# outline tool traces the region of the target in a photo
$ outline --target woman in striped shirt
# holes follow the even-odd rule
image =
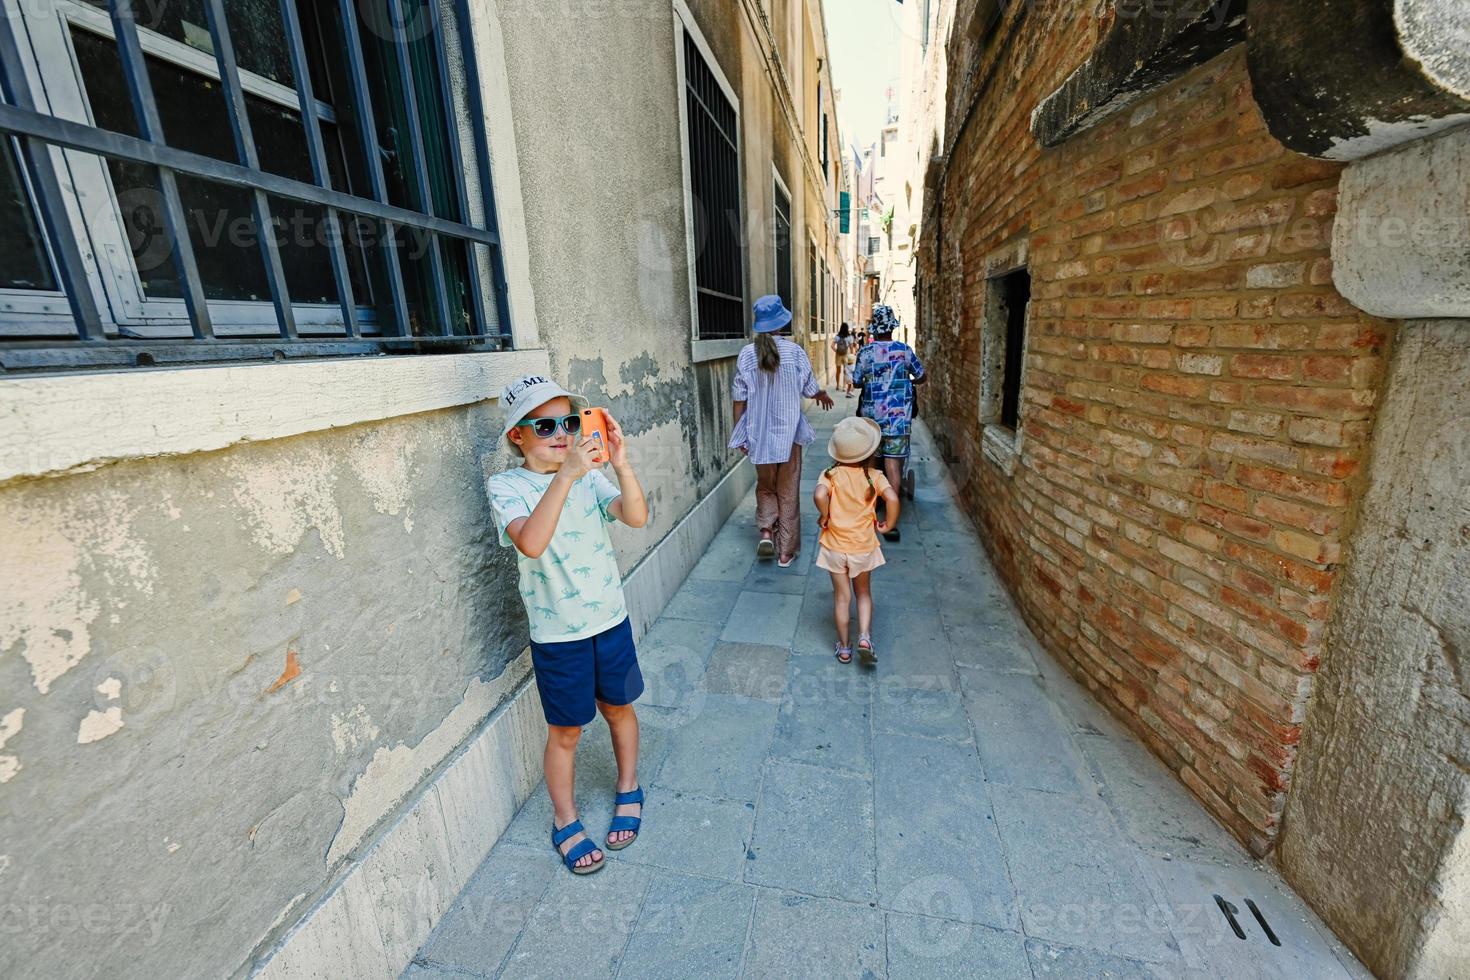
[[[774,334],[789,325],[793,317],[777,295],[766,295],[754,302],[756,342],[745,346],[739,354],[732,388],[735,426],[728,445],[748,456],[757,469],[757,525],[760,533],[756,554],[765,559],[779,555],[780,567],[789,567],[800,547],[800,486],[802,447],[813,442],[816,434],[802,412],[802,398],[813,398],[825,409],[832,409],[834,402],[817,382],[807,353],[798,344]]]

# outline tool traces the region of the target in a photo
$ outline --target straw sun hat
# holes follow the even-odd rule
[[[828,453],[836,462],[847,464],[862,462],[872,456],[881,443],[882,433],[878,423],[865,417],[848,417],[838,423],[828,443]]]

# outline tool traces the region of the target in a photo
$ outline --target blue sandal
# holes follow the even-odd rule
[[[641,816],[619,816],[615,815],[610,823],[608,832],[609,838],[606,842],[606,847],[610,850],[620,850],[630,845],[636,841],[642,818]],[[630,804],[643,804],[645,799],[644,792],[640,786],[631,791],[616,793],[615,806]],[[612,834],[621,831],[633,831],[635,836],[621,842],[614,842],[610,839]]]
[[[558,831],[553,822],[551,837],[554,848],[569,870],[578,875],[590,874],[601,870],[605,863],[605,857],[589,865],[578,867],[575,862],[592,852],[599,849],[589,836],[573,846],[567,853],[563,854],[559,845],[579,833],[585,832],[580,820],[575,820]]]

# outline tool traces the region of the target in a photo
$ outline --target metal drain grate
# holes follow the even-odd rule
[[[1237,938],[1243,941],[1249,939],[1239,920],[1240,912],[1238,907],[1218,894],[1212,895],[1217,905],[1225,916]],[[1273,930],[1258,905],[1250,898],[1246,898],[1244,902],[1270,943],[1274,946],[1280,947],[1282,943]]]

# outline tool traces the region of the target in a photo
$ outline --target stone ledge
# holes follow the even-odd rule
[[[216,450],[241,442],[266,440],[472,403],[497,397],[504,385],[524,374],[550,372],[545,349],[464,354],[343,358],[227,366],[0,379],[0,484],[12,479],[84,471],[114,461]]]
[[[1165,4],[1166,13],[1157,13],[1156,4],[1119,0],[1111,14],[1115,19],[1086,62],[1034,110],[1031,122],[1032,132],[1043,147],[1054,147],[1154,88],[1206,62],[1245,39],[1245,0],[1217,0],[1213,4],[1197,0]]]

